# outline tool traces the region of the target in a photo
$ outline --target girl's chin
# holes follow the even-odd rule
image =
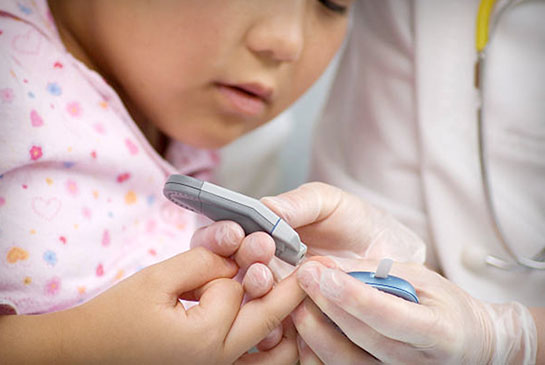
[[[209,134],[194,138],[189,139],[183,138],[178,140],[183,143],[197,148],[204,149],[218,149],[224,147],[239,138],[243,134],[238,134],[234,136],[228,135],[227,133],[223,134],[215,134]]]
[[[225,146],[231,143],[240,137],[266,123],[259,121],[235,120],[203,120],[196,123],[190,123],[182,128],[178,128],[167,133],[170,137],[183,143],[197,148],[208,149],[217,149]]]

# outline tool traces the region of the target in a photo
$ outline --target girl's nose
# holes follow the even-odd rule
[[[304,44],[305,11],[304,2],[293,0],[275,0],[275,8],[260,20],[255,22],[247,32],[246,41],[248,49],[262,57],[266,57],[278,62],[294,62],[299,58],[303,50]]]

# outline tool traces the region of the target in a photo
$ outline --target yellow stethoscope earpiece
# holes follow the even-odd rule
[[[489,35],[489,22],[494,5],[497,0],[482,0],[479,6],[479,9],[477,17],[476,32],[476,39],[475,37],[477,53],[479,53],[483,51],[488,41]]]

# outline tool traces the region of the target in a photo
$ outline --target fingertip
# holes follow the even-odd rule
[[[240,225],[232,221],[218,221],[204,227],[199,228],[192,237],[190,244],[190,248],[203,247],[219,255],[226,256],[230,256],[237,251],[245,235],[243,230]]]
[[[242,283],[245,291],[248,298],[251,299],[263,296],[271,290],[274,282],[273,276],[269,269],[265,264],[257,263],[250,266],[246,273]]]
[[[239,247],[241,243],[245,236],[244,230],[242,228],[238,223],[231,221],[221,221],[216,223],[218,226],[214,233],[214,241],[220,250],[226,254],[224,255],[230,255],[234,254]]]
[[[244,238],[240,247],[234,257],[241,268],[246,268],[254,263],[259,262],[268,264],[274,255],[275,249],[275,243],[271,236],[264,232],[254,232]]]
[[[319,282],[321,274],[323,267],[318,261],[309,260],[301,265],[297,271],[296,275],[298,282],[302,288],[306,291],[311,288],[315,286]]]
[[[254,257],[261,262],[267,264],[271,260],[274,255],[276,249],[276,245],[273,238],[270,235],[263,232],[256,232],[249,237],[249,248],[253,253]]]

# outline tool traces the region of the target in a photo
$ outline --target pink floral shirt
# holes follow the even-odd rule
[[[197,223],[195,214],[176,207],[162,196],[162,186],[168,175],[177,172],[203,176],[217,163],[217,155],[211,151],[197,150],[177,143],[171,144],[167,155],[172,164],[161,158],[146,141],[112,88],[97,74],[84,66],[66,51],[60,39],[45,0],[31,1],[3,1],[0,5],[0,313],[43,313],[71,307],[89,299],[142,268],[188,249],[189,241]]]

